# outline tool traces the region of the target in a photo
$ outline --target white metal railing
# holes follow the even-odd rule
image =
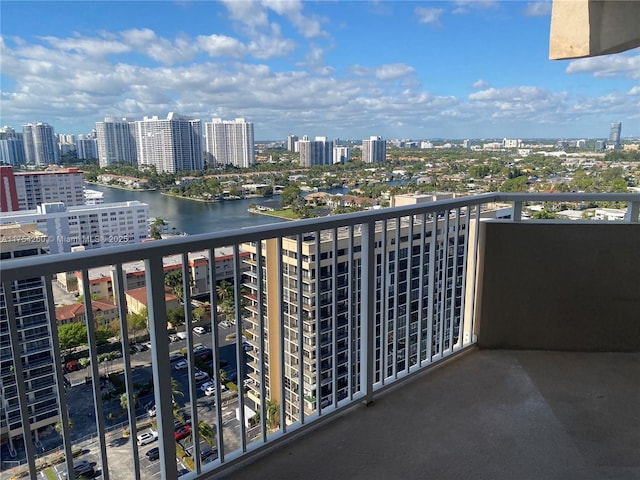
[[[67,254],[29,257],[2,262],[2,292],[11,292],[15,281],[38,290],[48,312],[46,323],[50,328],[50,357],[54,364],[58,412],[67,470],[72,470],[73,449],[69,419],[73,417],[73,387],[66,388],[57,328],[52,328],[56,301],[51,279],[59,272],[80,272],[87,330],[95,430],[97,437],[96,458],[104,479],[119,478],[110,465],[114,452],[110,450],[105,410],[114,406],[102,397],[89,269],[112,265],[114,273],[113,298],[118,306],[123,377],[130,442],[131,472],[127,478],[150,479],[140,460],[133,371],[141,363],[130,354],[127,320],[128,312],[124,262],[144,261],[151,353],[149,361],[153,384],[162,478],[177,479],[176,458],[178,446],[174,440],[174,402],[178,395],[193,428],[190,478],[203,478],[233,465],[253,453],[359,402],[370,402],[380,390],[474,344],[474,318],[479,225],[482,218],[492,216],[491,205],[508,203],[511,220],[520,222],[527,203],[624,202],[627,206],[626,222],[638,222],[640,194],[492,194],[266,226]],[[191,306],[188,253],[205,251],[210,265],[214,265],[216,248],[231,247],[233,254],[233,301],[220,306],[235,311],[233,330],[218,329],[220,298],[213,289],[209,292],[211,337],[204,337],[213,346],[209,369],[215,379],[213,412],[205,412],[197,403],[203,397],[195,377],[201,362],[194,351],[194,310]],[[177,390],[171,379],[176,373],[171,361],[163,256],[182,255],[182,286],[186,336],[187,377]],[[19,381],[30,367],[21,351],[19,296],[1,295],[1,335],[10,339],[10,363],[1,363],[2,387],[16,387],[22,426],[31,423],[33,415],[26,385]],[[229,362],[236,364],[238,395],[232,403],[235,420],[229,421],[229,407],[223,407],[221,372]],[[22,449],[26,472],[35,478],[37,454],[33,435],[23,435],[22,440],[10,439],[11,449]],[[201,441],[207,431],[200,422],[216,430],[217,459],[207,464],[200,461]],[[235,334],[234,356],[221,358],[222,346]],[[209,286],[217,283],[215,268],[208,268]],[[245,407],[255,407],[257,415],[251,420]],[[250,374],[247,391],[242,383]],[[16,433],[3,431],[3,436],[12,437]]]

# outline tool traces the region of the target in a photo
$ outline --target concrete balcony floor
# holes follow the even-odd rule
[[[565,480],[640,479],[640,353],[577,353],[536,351],[472,350],[383,394],[370,406],[358,406],[340,417],[273,449],[259,459],[226,474],[224,478],[255,480],[305,479],[381,479],[492,479],[518,480],[560,479]]]

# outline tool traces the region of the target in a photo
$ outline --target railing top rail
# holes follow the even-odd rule
[[[302,234],[315,231],[357,225],[369,222],[381,221],[404,216],[434,213],[469,206],[480,205],[497,202],[569,202],[598,201],[640,203],[640,194],[608,193],[573,193],[551,194],[488,193],[483,194],[405,206],[289,222],[264,225],[207,234],[201,234],[147,243],[109,247],[67,254],[27,257],[1,263],[1,273],[4,280],[19,280],[34,276],[34,270],[40,275],[51,275],[65,271],[73,271],[104,266],[109,264],[133,262],[143,259],[180,254],[186,251],[198,251],[272,238]]]

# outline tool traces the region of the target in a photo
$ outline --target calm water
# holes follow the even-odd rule
[[[249,213],[247,210],[250,204],[264,201],[260,198],[211,203],[206,203],[180,199],[174,197],[163,195],[156,191],[150,192],[134,192],[101,186],[86,184],[87,188],[104,192],[104,203],[129,201],[134,200],[149,204],[151,218],[158,217],[170,223],[170,227],[189,234],[199,234],[281,222],[286,221],[273,217]]]

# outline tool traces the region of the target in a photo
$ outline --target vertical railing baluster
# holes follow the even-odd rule
[[[222,413],[221,406],[221,394],[220,359],[219,355],[220,343],[219,332],[217,327],[218,321],[216,287],[217,281],[216,262],[215,249],[212,248],[207,250],[208,266],[208,281],[210,290],[209,294],[210,304],[210,323],[212,334],[212,370],[215,389],[215,399],[214,403],[216,423],[216,446],[218,453],[218,460],[223,463],[226,452],[224,446],[224,434]]]
[[[161,475],[163,479],[172,480],[177,479],[176,461],[176,444],[174,438],[174,425],[171,376],[166,374],[171,368],[169,357],[167,322],[163,260],[161,255],[157,254],[145,260],[145,279],[147,294],[151,342],[153,347],[151,353],[153,378],[157,411],[158,438],[159,442]]]
[[[283,296],[282,265],[284,261],[283,256],[283,237],[279,236],[276,240],[276,257],[277,261],[276,286],[278,306],[278,355],[279,363],[278,367],[280,376],[279,381],[279,386],[280,408],[279,414],[280,418],[280,431],[285,434],[286,428],[286,396],[285,379],[286,375],[285,368],[285,359],[287,347],[287,342],[285,336],[289,332],[285,332],[284,301]],[[271,351],[270,353],[270,361],[272,361]]]
[[[361,309],[362,314],[361,319],[362,330],[361,341],[361,378],[360,383],[364,391],[364,401],[367,405],[373,402],[374,353],[375,343],[374,339],[375,333],[375,313],[374,309],[375,295],[375,274],[376,270],[375,261],[375,222],[371,221],[362,224],[361,276],[362,280]]]
[[[122,264],[116,264],[114,271],[114,298],[117,294],[117,302],[119,317],[120,332],[122,352],[125,389],[127,393],[133,391],[133,382],[131,368],[131,357],[129,345],[127,315],[128,311],[125,293],[126,288],[126,284],[123,273]],[[127,411],[131,444],[131,450],[133,462],[133,470],[136,480],[140,480],[140,473],[139,452],[137,442],[133,440],[137,435],[137,429],[135,411],[131,402],[127,402]],[[155,350],[155,346],[152,342],[152,350]]]
[[[103,419],[102,397],[101,393],[99,367],[97,358],[96,329],[93,314],[90,284],[89,280],[88,269],[82,269],[83,294],[88,344],[94,405],[94,412],[97,430],[97,435],[101,457],[101,463],[104,480],[109,480],[109,474],[107,452],[105,442],[105,431]]]
[[[303,295],[302,260],[302,235],[298,234],[296,238],[296,287],[297,297],[296,301],[298,328],[298,339],[297,343],[298,353],[298,410],[299,412],[298,417],[301,425],[305,424],[304,400],[304,371],[305,367],[304,358],[304,341],[303,343],[304,333]],[[291,276],[289,272],[288,278],[291,283]],[[291,289],[289,288],[289,295],[291,295]],[[288,302],[292,303],[290,298]]]
[[[425,256],[426,252],[426,227],[427,217],[424,212],[420,217],[421,218],[420,241],[419,266],[418,311],[417,323],[418,321],[417,336],[416,369],[421,367],[423,361],[422,354],[423,350],[422,346],[423,340],[423,326],[425,319],[424,311],[425,289],[425,268],[426,260]],[[426,359],[426,347],[424,350]]]
[[[266,421],[267,412],[266,405],[266,390],[265,381],[267,377],[266,373],[265,336],[264,313],[264,292],[262,240],[256,242],[256,263],[257,278],[256,282],[257,292],[258,322],[259,338],[258,347],[260,382],[260,418],[261,436],[265,444],[268,440],[268,433]],[[268,374],[273,375],[272,369],[270,369]],[[274,386],[270,383],[269,388],[272,389]],[[270,359],[273,352],[269,351]]]
[[[36,475],[35,450],[31,431],[24,372],[22,364],[22,349],[20,344],[15,313],[15,305],[13,301],[13,282],[3,281],[3,289],[13,364],[13,370],[18,396],[18,402],[23,433],[23,437],[26,453],[26,458],[30,474],[33,479]],[[68,470],[72,469],[72,462],[70,434],[68,423],[68,415],[64,390],[63,376],[61,371],[59,349],[54,354],[54,359],[57,381],[57,392],[62,420],[62,431]],[[50,325],[50,330],[56,330],[55,334],[57,338],[57,328],[54,310],[49,310],[52,321]],[[43,300],[47,301],[51,287]],[[45,278],[41,278],[41,282],[47,283]],[[54,347],[59,344],[56,337]],[[52,302],[47,302],[49,309]]]

